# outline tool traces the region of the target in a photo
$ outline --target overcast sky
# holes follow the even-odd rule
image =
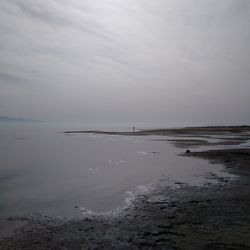
[[[56,121],[144,121],[178,123],[217,124],[236,123],[234,124],[250,123],[250,0],[244,0],[38,0],[0,0],[0,115],[4,115]]]

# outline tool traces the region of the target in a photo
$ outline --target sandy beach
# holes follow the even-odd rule
[[[250,126],[239,126],[235,127],[206,127],[175,129],[168,129],[146,130],[131,132],[96,131],[66,131],[65,134],[76,133],[84,133],[112,135],[137,136],[157,135],[166,136],[166,140],[170,141],[177,147],[183,149],[183,153],[178,157],[196,157],[208,160],[213,164],[222,164],[227,172],[234,174],[238,177],[232,180],[211,174],[206,178],[216,180],[216,184],[207,183],[202,186],[192,186],[177,182],[170,186],[167,181],[167,177],[159,179],[152,191],[144,194],[139,195],[126,206],[117,210],[101,214],[90,214],[81,218],[74,218],[50,217],[36,214],[23,218],[8,218],[12,220],[21,220],[27,222],[24,226],[19,228],[10,236],[6,237],[0,241],[0,249],[243,249],[250,249],[250,243],[250,147],[243,147],[236,147],[250,139]],[[196,150],[199,146],[231,146],[231,149]],[[211,136],[220,137],[220,142],[208,142]],[[198,139],[192,139],[188,137],[198,137]],[[168,136],[175,137],[169,140]],[[186,153],[186,148],[191,151]]]

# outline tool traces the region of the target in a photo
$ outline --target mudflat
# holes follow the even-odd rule
[[[218,134],[218,135],[231,133],[235,133],[239,134],[241,133],[250,132],[250,126],[243,125],[241,126],[215,126],[199,127],[195,127],[173,128],[152,129],[148,129],[138,130],[127,132],[129,131],[123,132],[110,131],[94,130],[75,130],[65,131],[63,132],[67,134],[80,133],[92,133],[96,134],[117,135],[134,135],[138,136],[143,135],[141,136],[150,135],[157,135],[170,136],[177,135],[175,136],[188,135],[192,136],[201,135]]]
[[[209,184],[201,186],[190,186],[183,183],[176,183],[170,186],[165,178],[160,179],[153,190],[149,193],[139,195],[128,205],[118,210],[103,214],[94,214],[76,219],[50,217],[36,214],[23,218],[9,218],[27,221],[26,225],[16,230],[14,234],[0,241],[0,249],[250,249],[250,147],[242,148],[236,146],[249,139],[250,127],[246,126],[236,127],[209,127],[174,129],[148,130],[133,132],[74,131],[69,131],[65,133],[99,133],[116,135],[144,135],[187,136],[187,140],[183,139],[171,139],[173,143],[179,142],[175,145],[184,148],[193,148],[186,154],[184,149],[180,157],[200,157],[208,160],[212,163],[222,164],[226,167],[226,171],[236,174],[237,178],[233,180],[212,175],[207,178],[216,178],[217,184]],[[195,151],[195,147],[202,145],[210,135],[217,135],[225,141],[219,144],[235,146],[235,148],[200,151]],[[189,136],[199,137],[195,142]],[[235,144],[227,144],[234,140]]]

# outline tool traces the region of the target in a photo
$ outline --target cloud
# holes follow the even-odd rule
[[[56,25],[64,25],[62,26],[72,25],[72,23],[64,17],[60,15],[60,12],[56,12],[52,10],[54,9],[45,6],[33,1],[31,3],[30,1],[27,3],[20,1],[15,1],[15,4],[19,7],[22,12],[30,18],[34,20],[39,20],[45,22],[49,24]]]
[[[29,0],[21,0],[23,1],[15,0],[3,0],[5,4],[14,6],[18,11],[12,12],[8,12],[17,15],[23,14],[33,22],[41,22],[45,24],[49,25],[53,27],[58,27],[71,29],[75,29],[82,32],[88,33],[94,36],[104,39],[110,39],[110,37],[103,31],[98,23],[94,20],[90,20],[84,8],[80,8],[69,1],[60,1],[50,0],[52,1],[44,0],[46,1],[39,0],[35,1]],[[16,13],[19,11],[21,13]]]
[[[250,117],[248,106],[250,105],[248,94],[250,90],[249,80],[250,64],[249,28],[250,16],[250,1],[242,0],[206,0],[202,1],[194,0],[125,0],[1,0],[0,5],[0,73],[1,90],[0,95],[0,106],[6,105],[6,110],[15,110],[17,117],[19,112],[28,109],[30,113],[24,116],[41,115],[34,118],[47,120],[54,117],[62,119],[110,119],[146,119],[150,120],[165,119],[206,119],[203,117],[220,117],[224,113],[228,118],[232,112],[227,110],[241,110],[245,117]],[[15,106],[11,101],[11,96],[15,96]],[[33,97],[28,90],[32,86]],[[14,86],[7,88],[2,84]]]
[[[11,74],[0,72],[0,84],[10,84],[8,83],[13,84],[13,83],[16,84],[25,82],[29,81],[26,78],[17,76],[13,74],[13,75]]]

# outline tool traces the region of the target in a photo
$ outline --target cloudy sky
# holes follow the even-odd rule
[[[250,123],[250,0],[102,0],[0,0],[0,115],[4,115],[56,121],[137,121],[205,124]]]

